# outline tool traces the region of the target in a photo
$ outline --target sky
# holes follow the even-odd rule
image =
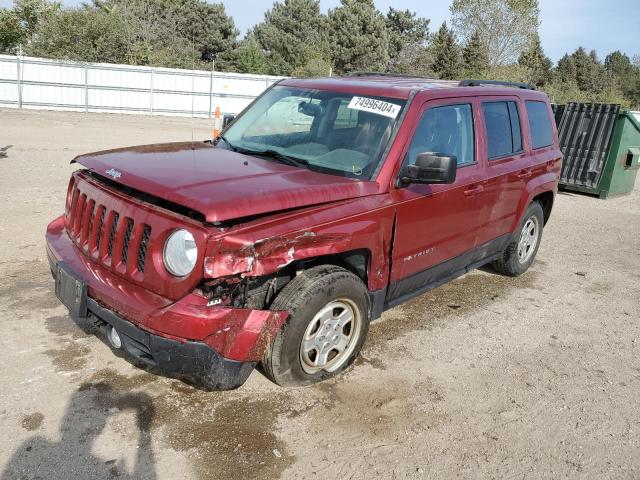
[[[579,45],[584,47],[589,51],[594,48],[602,60],[610,52],[620,50],[632,57],[640,54],[640,36],[638,32],[640,25],[640,0],[539,0],[541,16],[540,36],[545,53],[555,62],[566,52],[572,53]],[[443,21],[449,20],[449,10],[450,0],[375,0],[376,5],[384,14],[391,5],[398,9],[409,9],[431,20],[430,31],[436,31]],[[262,21],[265,11],[272,6],[274,0],[215,0],[224,3],[228,13],[234,18],[236,24],[243,34],[254,24]],[[321,0],[321,6],[324,12],[338,5],[340,0]],[[82,4],[82,0],[63,0],[64,5],[75,6]],[[12,0],[0,0],[0,7],[11,6]]]

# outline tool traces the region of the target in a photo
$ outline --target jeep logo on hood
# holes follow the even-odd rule
[[[105,174],[111,177],[115,180],[119,179],[122,175],[123,174],[119,171],[113,168],[112,168],[105,171]]]

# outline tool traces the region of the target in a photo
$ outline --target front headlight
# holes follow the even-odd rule
[[[186,230],[181,229],[173,232],[167,239],[164,246],[163,258],[165,266],[170,273],[176,276],[181,277],[188,275],[194,269],[197,259],[197,247],[193,235]]]

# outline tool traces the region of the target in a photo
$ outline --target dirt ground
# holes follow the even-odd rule
[[[336,379],[303,390],[275,387],[256,370],[240,390],[204,393],[176,380],[156,376],[134,367],[114,354],[104,342],[76,327],[56,300],[45,256],[43,236],[47,222],[61,212],[74,154],[117,146],[177,140],[208,137],[209,121],[71,113],[0,110],[0,146],[13,145],[0,162],[0,349],[0,474],[2,479],[35,478],[247,479],[262,478],[304,479],[499,478],[640,478],[640,193],[605,201],[577,194],[559,194],[536,261],[530,271],[517,279],[501,277],[488,270],[471,273],[389,312],[373,325],[362,355],[353,369]]]

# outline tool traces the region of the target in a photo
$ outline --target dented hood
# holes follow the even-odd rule
[[[111,150],[78,156],[73,160],[98,174],[136,190],[173,202],[201,213],[209,223],[358,197],[378,193],[378,184],[370,181],[361,181],[315,172],[225,150],[215,148],[208,143],[182,143],[159,144]]]

